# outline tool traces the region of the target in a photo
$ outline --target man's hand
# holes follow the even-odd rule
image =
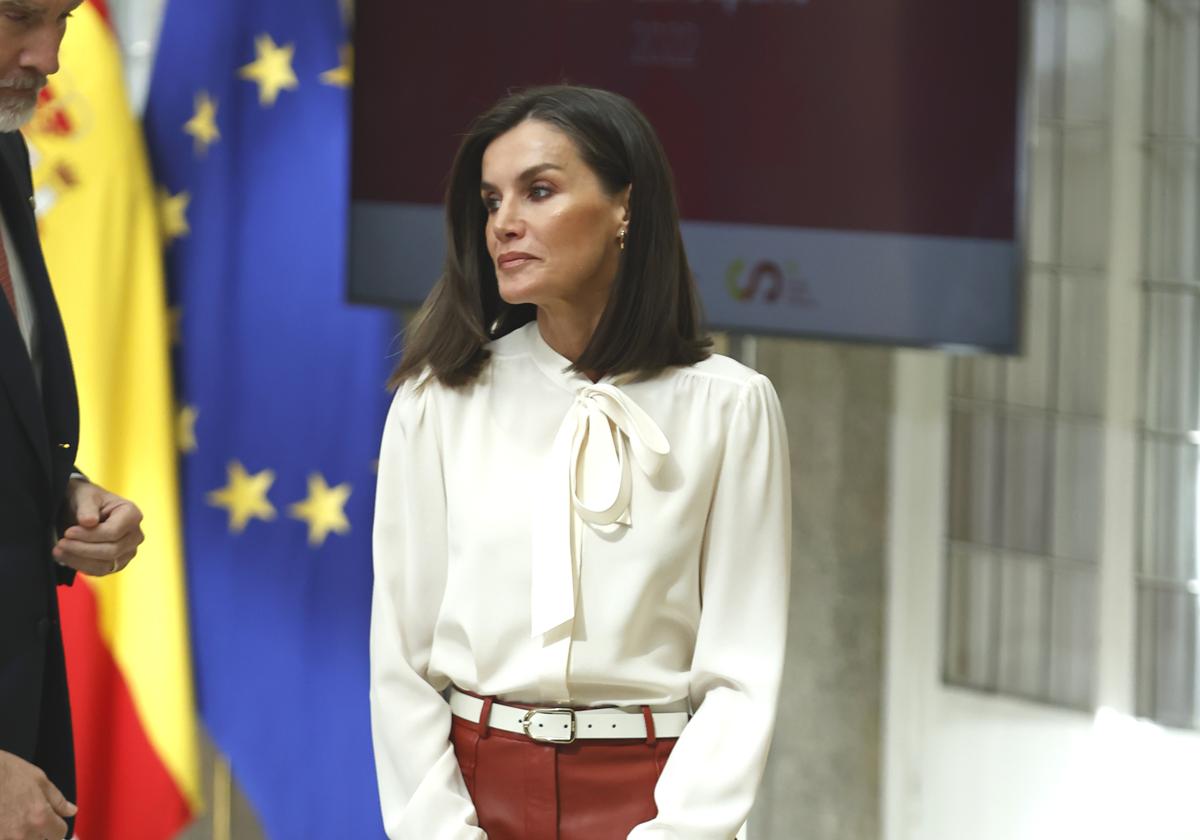
[[[72,477],[68,486],[68,511],[70,518],[69,526],[52,551],[59,563],[92,576],[101,576],[114,573],[122,569],[131,561],[144,538],[140,526],[142,514],[135,504],[84,480]]]
[[[10,753],[0,751],[0,840],[61,840],[66,836],[67,828],[65,818],[74,816],[77,810],[47,778],[40,769]]]

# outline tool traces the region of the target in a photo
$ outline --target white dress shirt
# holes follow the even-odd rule
[[[3,238],[3,244],[13,287],[18,327],[34,366],[37,381],[40,387],[41,371],[40,347],[38,337],[36,312],[20,260],[6,220],[0,214],[0,234]]]
[[[630,832],[630,840],[731,840],[751,808],[767,756],[783,664],[790,561],[790,470],[782,411],[768,379],[721,355],[641,382],[592,381],[564,371],[570,363],[547,345],[533,322],[489,345],[492,355],[478,381],[462,389],[447,388],[430,378],[406,383],[396,395],[386,423],[380,457],[374,532],[375,582],[371,630],[371,705],[375,753],[385,828],[391,840],[483,840],[449,740],[450,710],[442,694],[449,685],[515,702],[558,706],[641,705],[694,711],[654,790],[659,815]]]

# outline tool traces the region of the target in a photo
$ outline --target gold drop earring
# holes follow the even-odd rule
[[[622,228],[619,232],[619,244],[620,250],[624,251],[625,249],[626,232],[627,232],[625,228]]]

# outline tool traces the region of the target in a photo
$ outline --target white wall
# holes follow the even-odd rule
[[[1200,735],[1166,730],[1131,718],[1128,708],[1103,708],[1095,717],[943,686],[939,678],[942,617],[943,529],[945,502],[947,359],[907,350],[896,355],[889,547],[889,598],[884,779],[884,837],[888,840],[1179,840],[1200,838]],[[1110,669],[1132,672],[1128,644],[1107,644],[1101,654]]]

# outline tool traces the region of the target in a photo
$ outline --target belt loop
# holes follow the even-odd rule
[[[655,745],[657,741],[651,708],[647,704],[640,707],[645,721],[646,736],[647,744],[651,746]]]
[[[490,718],[494,697],[487,697],[483,699],[483,705],[480,712],[479,725],[480,725],[479,736],[481,739],[489,737],[490,731]]]

